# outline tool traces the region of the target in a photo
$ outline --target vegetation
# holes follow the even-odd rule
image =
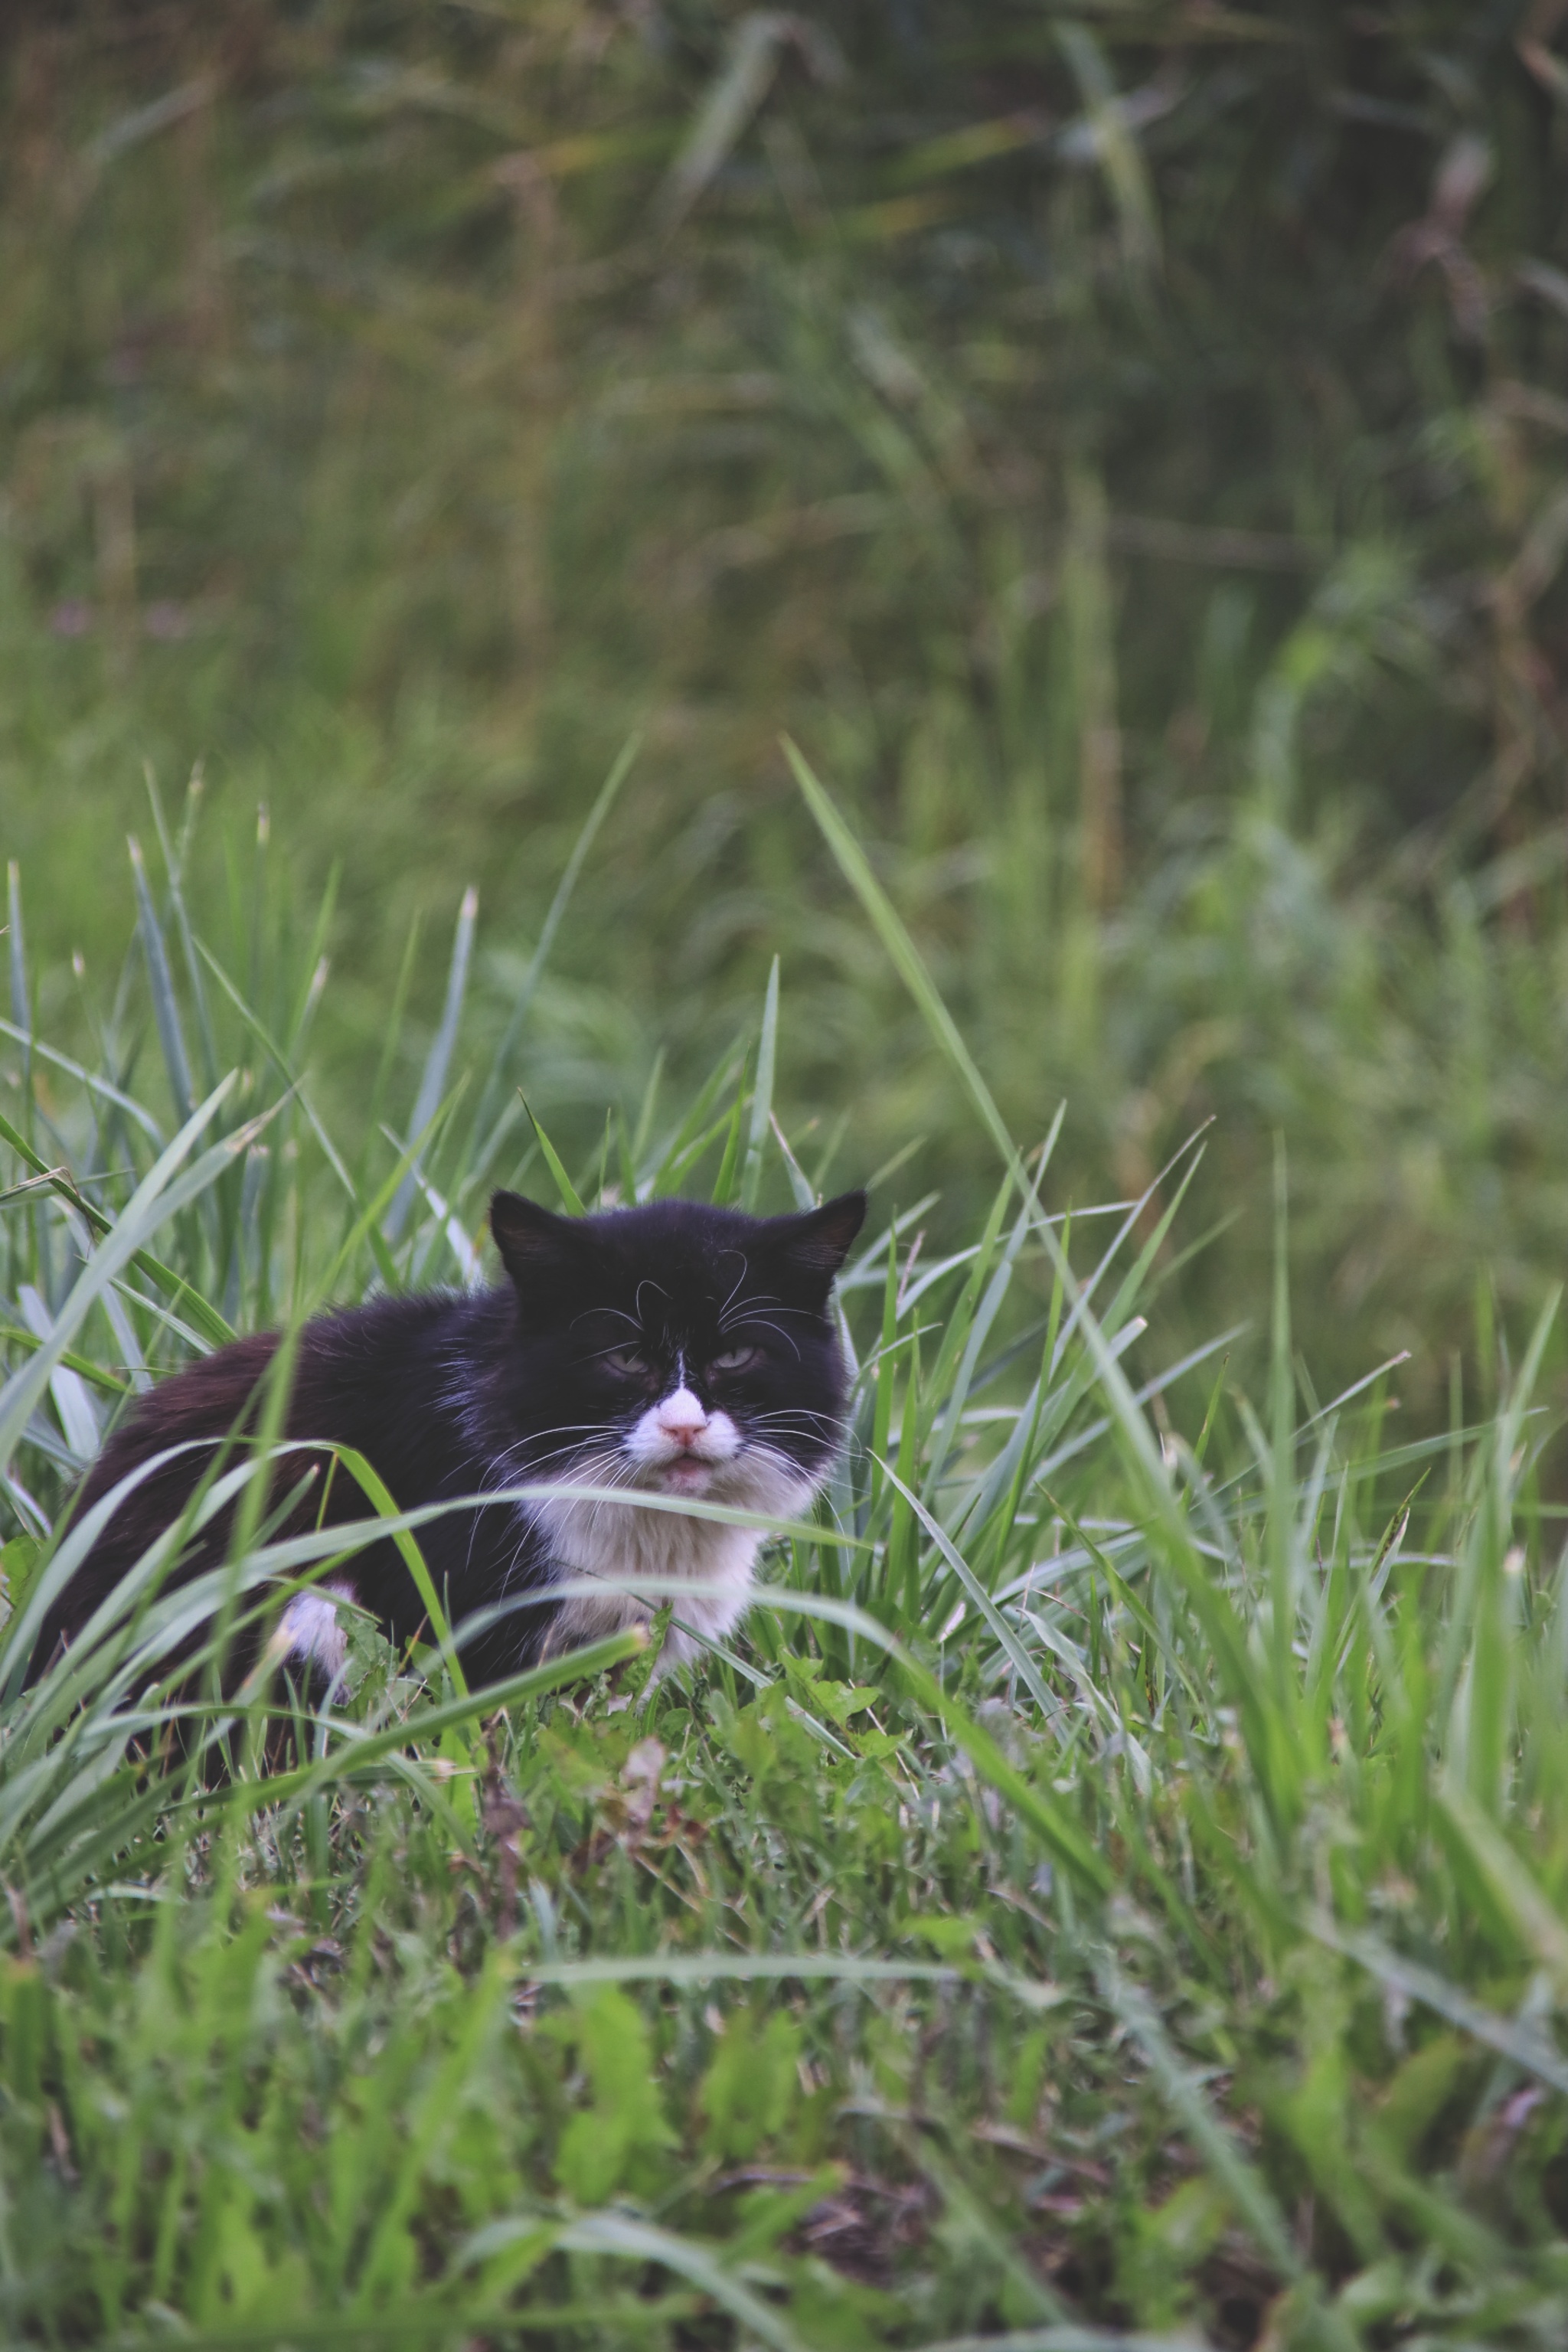
[[[23,2343],[859,2346],[1537,2346],[1561,2341],[1568,2241],[1563,1683],[1568,1611],[1555,1510],[1540,1497],[1545,1320],[1471,1425],[1391,1449],[1383,1376],[1325,1405],[1294,1371],[1281,1225],[1268,1382],[1256,1411],[1227,1378],[1226,1334],[1184,1362],[1152,1357],[1147,1326],[1193,1158],[1163,1176],[1170,1202],[1067,1214],[1052,1204],[1056,1136],[1020,1159],[900,920],[831,803],[804,768],[800,785],[999,1168],[992,1210],[958,1253],[937,1255],[889,1177],[842,1294],[858,1366],[854,1443],[817,1526],[782,1534],[743,1647],[655,1682],[633,1635],[471,1695],[438,1647],[406,1658],[356,1631],[353,1696],[319,1719],[260,1681],[228,1703],[169,1675],[193,1595],[160,1596],[160,1556],[33,1691],[18,1686],[32,1627],[90,1530],[49,1532],[102,1421],[143,1378],[246,1326],[380,1284],[473,1278],[473,1233],[490,1175],[557,1183],[565,1202],[672,1188],[784,1202],[813,1189],[771,1112],[782,1027],[772,987],[749,1040],[683,1105],[656,1095],[574,1167],[462,1087],[467,928],[416,1099],[379,1098],[409,1141],[332,1133],[299,1065],[320,994],[314,945],[289,961],[266,884],[237,890],[237,929],[209,948],[185,903],[183,829],[156,878],[139,867],[139,938],[89,1066],[27,1035],[0,1226],[10,1375],[0,1393],[0,1460],[13,1520],[0,1697],[0,2311]],[[245,1496],[231,1561],[198,1588],[214,1660],[239,1621],[323,1572],[343,1533],[279,1542],[260,1515],[264,1435],[223,1473]],[[121,1083],[129,1035],[153,1030],[181,1127]],[[296,1760],[260,1770],[282,1709]],[[236,1766],[215,1780],[203,1743],[223,1736]]]
[[[1215,6],[1204,0],[852,0],[812,16],[689,0],[87,1],[8,16],[0,45],[0,833],[10,870],[0,1127],[0,2332],[20,2343],[731,2347],[1554,2347],[1568,2332],[1568,1614],[1561,1524],[1568,1077],[1564,652],[1568,649],[1568,73],[1558,4]],[[234,1557],[195,1593],[163,1594],[166,1554],[35,1690],[20,1687],[31,1628],[84,1540],[64,1506],[110,1413],[193,1351],[374,1288],[477,1278],[492,1182],[593,1202],[673,1189],[777,1203],[862,1179],[874,1213],[841,1291],[857,1366],[855,1440],[816,1524],[779,1531],[744,1638],[687,1675],[616,1643],[475,1695],[442,1647],[399,1656],[359,1626],[342,1704],[317,1717],[279,1683],[174,1685],[167,1662],[197,1604],[208,1656],[328,1563],[268,1525],[265,1444],[236,1454]]]
[[[5,35],[0,293],[0,789],[56,1034],[84,1038],[66,965],[119,936],[119,836],[143,823],[143,761],[175,793],[199,759],[220,812],[203,903],[267,800],[307,898],[342,869],[317,1062],[359,1117],[409,926],[483,885],[475,1034],[499,1033],[582,811],[629,732],[645,744],[557,955],[529,1076],[541,1115],[584,1151],[610,1098],[635,1105],[657,1048],[694,1086],[785,951],[781,1098],[796,1130],[857,1108],[843,1167],[874,1168],[917,1136],[952,1241],[984,1217],[984,1159],[824,862],[777,748],[787,728],[848,806],[1018,1134],[1038,1134],[1068,1099],[1058,1164],[1064,1194],[1134,1196],[1205,1116],[1217,1119],[1196,1195],[1200,1223],[1237,1222],[1165,1296],[1187,1343],[1267,1292],[1274,1134],[1288,1141],[1303,1339],[1325,1379],[1413,1346],[1405,1406],[1437,1419],[1483,1277],[1522,1335],[1568,1241],[1563,898],[1568,68],[1550,2],[1367,7],[861,0],[807,19],[701,1],[115,7],[23,12]]]

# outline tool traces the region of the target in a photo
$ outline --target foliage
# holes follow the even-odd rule
[[[1154,1356],[1146,1323],[1192,1154],[1164,1178],[1168,1206],[1065,1213],[1050,1145],[1020,1160],[891,903],[811,778],[829,833],[999,1168],[991,1211],[943,1257],[887,1181],[841,1294],[857,1363],[855,1439],[816,1526],[780,1536],[743,1647],[659,1681],[626,1636],[490,1693],[466,1694],[437,1647],[407,1659],[356,1631],[353,1696],[316,1719],[258,1682],[230,1701],[187,1690],[184,1746],[164,1747],[176,1600],[148,1580],[27,1694],[16,1686],[29,1620],[70,1558],[59,1507],[104,1415],[143,1377],[249,1324],[376,1284],[469,1278],[486,1166],[540,1183],[544,1139],[470,1118],[463,930],[424,1081],[384,1097],[395,1137],[334,1138],[296,1060],[313,1004],[315,956],[239,927],[211,948],[185,908],[179,857],[142,877],[137,942],[91,1065],[66,1067],[45,1033],[26,1039],[0,1208],[8,1375],[0,1391],[11,1612],[0,1654],[0,2309],[16,2341],[797,2347],[1174,2345],[1546,2347],[1562,2341],[1568,2263],[1563,1573],[1558,1514],[1541,1499],[1542,1324],[1485,1410],[1436,1439],[1389,1445],[1387,1370],[1325,1407],[1295,1369],[1282,1234],[1268,1379],[1258,1408],[1227,1379],[1224,1335],[1187,1363]],[[701,1093],[559,1163],[563,1198],[699,1188],[782,1202],[810,1190],[767,1093],[783,1021],[770,989],[757,1028]],[[324,1567],[255,1515],[202,1598],[213,1642]],[[164,1066],[155,1101],[123,1086],[125,1036],[146,1025]],[[235,1769],[217,1784],[192,1751],[226,1720]],[[257,1769],[279,1708],[293,1726],[292,1760]],[[205,1092],[171,1139],[161,1097]],[[224,1475],[253,1486],[266,1435]]]
[[[984,1150],[840,899],[776,749],[786,726],[842,793],[1016,1133],[1037,1137],[1067,1095],[1062,1167],[1077,1197],[1135,1196],[1205,1115],[1219,1121],[1196,1199],[1236,1229],[1166,1294],[1172,1328],[1194,1337],[1267,1282],[1272,1135],[1289,1141],[1302,1311],[1315,1361],[1346,1378],[1369,1352],[1419,1348],[1415,1399],[1434,1414],[1483,1276],[1522,1332],[1568,1239],[1563,836],[1568,73],[1552,1],[1378,8],[859,0],[814,17],[699,1],[254,4],[20,12],[6,33],[0,410],[6,498],[0,572],[0,785],[47,973],[114,933],[114,817],[138,822],[144,757],[170,782],[204,756],[234,845],[258,796],[284,821],[307,896],[342,861],[320,1059],[347,1118],[361,1116],[409,921],[483,882],[488,930],[474,1019],[500,1030],[567,842],[623,737],[647,727],[639,778],[614,812],[533,1038],[537,1108],[584,1154],[606,1097],[633,1102],[657,1041],[692,1087],[787,943],[780,1097],[798,1131],[857,1106],[853,1157],[872,1168],[917,1136],[952,1239],[984,1217]],[[47,1006],[58,1034],[86,1043],[68,989]]]

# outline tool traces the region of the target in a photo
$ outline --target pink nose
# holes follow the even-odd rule
[[[672,1399],[660,1408],[658,1426],[665,1436],[689,1449],[703,1433],[707,1424],[707,1417],[696,1402]]]

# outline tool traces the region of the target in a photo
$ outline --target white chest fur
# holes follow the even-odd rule
[[[765,1537],[763,1531],[637,1504],[638,1489],[676,1499],[684,1495],[776,1517],[794,1517],[809,1503],[815,1483],[772,1449],[748,1444],[727,1413],[706,1413],[683,1387],[648,1409],[627,1435],[625,1449],[629,1477],[624,1498],[589,1501],[566,1497],[534,1507],[534,1519],[549,1543],[558,1580],[590,1578],[604,1590],[573,1594],[563,1602],[549,1645],[556,1651],[646,1620],[668,1599],[680,1623],[671,1629],[662,1663],[671,1664],[698,1654],[701,1639],[721,1639],[739,1622],[752,1593],[754,1560]]]
[[[751,1596],[753,1564],[763,1538],[757,1531],[626,1505],[607,1506],[566,1502],[546,1505],[538,1512],[562,1582],[588,1577],[604,1589],[573,1594],[561,1604],[550,1647],[565,1648],[647,1620],[666,1597],[675,1601],[675,1614],[699,1634],[720,1639],[738,1623]],[[674,1628],[666,1645],[672,1661],[695,1654],[701,1644]]]

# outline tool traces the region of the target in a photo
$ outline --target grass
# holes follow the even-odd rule
[[[90,1050],[68,956],[105,986],[120,925],[121,835],[144,826],[143,761],[174,794],[197,761],[234,844],[268,803],[301,908],[341,874],[313,1060],[324,1110],[360,1131],[411,922],[449,929],[468,885],[483,885],[469,1034],[499,1037],[581,816],[626,736],[644,733],[637,779],[608,817],[531,1034],[531,1099],[575,1165],[664,1045],[672,1085],[693,1093],[784,950],[778,1098],[792,1134],[856,1108],[855,1148],[873,1168],[922,1138],[911,1181],[942,1192],[944,1247],[984,1220],[991,1150],[844,895],[777,745],[786,729],[836,790],[1017,1134],[1071,1103],[1057,1160],[1065,1197],[1135,1196],[1204,1118],[1216,1118],[1191,1214],[1230,1228],[1165,1288],[1160,1311],[1179,1349],[1268,1293],[1274,1135],[1288,1141],[1299,1326],[1323,1380],[1411,1347],[1405,1413],[1440,1426],[1455,1353],[1473,1384],[1477,1285],[1522,1346],[1568,1246],[1563,882],[1568,116],[1563,26],[1531,6],[1038,6],[1017,0],[840,0],[808,38],[792,16],[708,0],[634,8],[366,0],[227,9],[98,5],[16,14],[0,38],[0,794],[56,1039]],[[439,957],[423,956],[395,1038],[397,1081],[412,1089],[440,1013]],[[204,908],[229,887],[216,845],[192,882]]]
[[[1154,1314],[1187,1221],[1194,1144],[1144,1200],[1067,1211],[1049,1136],[1017,1146],[854,835],[813,778],[818,814],[993,1162],[992,1204],[944,1256],[906,1168],[884,1178],[841,1297],[857,1367],[854,1440],[816,1526],[779,1536],[742,1641],[661,1683],[614,1643],[489,1694],[466,1694],[438,1649],[405,1658],[357,1630],[353,1695],[329,1717],[295,1717],[297,1762],[268,1779],[253,1763],[277,1690],[196,1700],[196,1734],[226,1719],[243,1761],[221,1789],[158,1754],[174,1620],[155,1580],[31,1694],[15,1687],[28,1615],[69,1560],[50,1533],[83,1459],[128,1387],[243,1327],[382,1286],[468,1279],[484,1192],[495,1178],[595,1201],[674,1187],[784,1205],[817,1185],[769,1098],[790,1013],[771,987],[702,1091],[656,1087],[589,1152],[556,1154],[512,1096],[530,1060],[471,1048],[460,928],[441,1024],[412,1085],[396,1054],[362,1134],[330,1129],[310,1076],[317,947],[266,892],[236,887],[232,928],[209,939],[184,884],[192,846],[175,825],[141,869],[137,938],[112,996],[90,996],[91,1063],[66,1068],[44,1029],[12,1024],[0,1233],[7,1376],[0,1399],[11,1616],[0,1647],[0,2314],[17,2342],[932,2347],[1555,2346],[1568,2305],[1568,1772],[1562,1702],[1568,1631],[1560,1515],[1543,1490],[1550,1312],[1518,1355],[1483,1333],[1489,1386],[1433,1438],[1397,1439],[1395,1369],[1325,1402],[1291,1338],[1283,1162],[1274,1186],[1278,1274],[1259,1393],[1239,1391],[1226,1333],[1178,1362],[1153,1352]],[[322,1563],[251,1528],[204,1595],[212,1640]],[[226,1474],[254,1494],[256,1454]]]

